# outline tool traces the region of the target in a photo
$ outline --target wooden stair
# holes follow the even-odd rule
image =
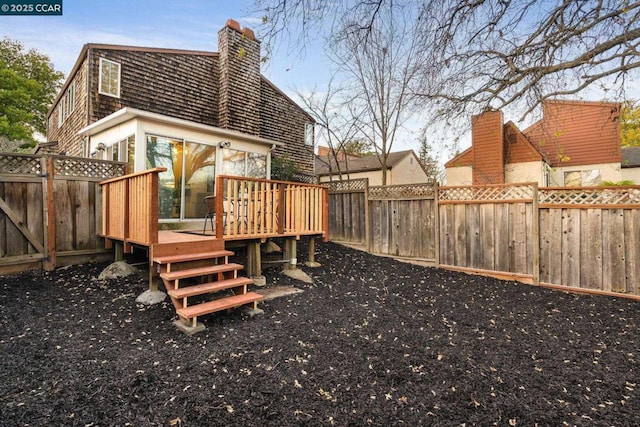
[[[245,306],[256,309],[258,302],[262,300],[263,296],[257,293],[248,291],[248,285],[254,283],[250,278],[238,277],[238,271],[242,269],[242,265],[227,261],[233,252],[224,250],[201,252],[191,252],[153,257],[153,262],[159,266],[160,276],[173,303],[179,318],[187,326],[196,327],[198,317],[219,311]],[[202,295],[209,295],[215,299],[190,305],[189,298]],[[232,290],[233,295],[223,291]]]

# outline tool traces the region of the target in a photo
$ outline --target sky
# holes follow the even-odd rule
[[[22,42],[26,48],[34,48],[50,58],[56,70],[62,71],[66,77],[71,70],[84,44],[95,43],[210,51],[217,51],[217,33],[230,18],[238,21],[241,27],[257,29],[262,20],[262,15],[256,11],[252,0],[175,0],[170,2],[143,0],[63,0],[63,16],[0,16],[0,37],[5,37]],[[262,74],[293,99],[300,104],[296,94],[315,92],[324,88],[330,79],[330,70],[320,42],[311,40],[302,56],[298,50],[291,51],[285,42],[280,43],[268,63],[263,65]],[[411,148],[418,152],[417,135],[422,124],[415,120],[394,143],[393,152]]]

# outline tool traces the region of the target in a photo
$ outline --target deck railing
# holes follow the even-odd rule
[[[164,167],[152,169],[107,180],[100,183],[103,188],[103,213],[102,234],[105,238],[121,241],[126,245],[133,243],[148,246],[158,242],[158,175],[166,170]]]
[[[216,183],[217,192],[216,205],[216,234],[217,238],[236,239],[282,236],[321,235],[328,239],[328,189],[322,186],[282,181],[228,176],[218,176]]]

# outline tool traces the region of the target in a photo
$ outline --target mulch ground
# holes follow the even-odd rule
[[[640,303],[622,299],[568,294],[530,286],[402,263],[329,243],[317,246],[318,269],[302,268],[316,280],[311,286],[280,275],[281,264],[267,269],[268,286],[294,284],[305,292],[263,303],[264,314],[250,319],[239,312],[202,317],[207,330],[190,338],[173,327],[174,311],[169,302],[148,308],[135,304],[135,297],[147,288],[144,278],[100,282],[95,279],[106,264],[90,264],[44,272],[37,271],[0,278],[0,426],[129,426],[400,425],[636,425],[640,424]],[[305,261],[304,247],[298,257]]]

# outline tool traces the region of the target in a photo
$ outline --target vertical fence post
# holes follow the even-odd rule
[[[43,158],[44,162],[44,166],[45,176],[43,180],[43,200],[45,212],[45,242],[46,257],[44,263],[44,269],[48,271],[54,270],[57,262],[56,255],[56,223],[54,185],[54,168],[53,157],[48,155]]]
[[[370,238],[371,234],[370,229],[371,224],[370,223],[370,219],[369,196],[369,179],[365,177],[364,190],[364,199],[365,221],[364,225],[365,229],[365,243],[366,251],[370,253],[371,251],[371,245]]]
[[[437,180],[434,184],[434,222],[435,220],[434,232],[435,234],[434,239],[435,249],[434,247],[435,255],[435,266],[440,268],[440,229],[439,206],[439,186]]]
[[[533,268],[532,275],[534,285],[540,285],[540,229],[538,183],[534,183],[532,190],[532,256]]]

